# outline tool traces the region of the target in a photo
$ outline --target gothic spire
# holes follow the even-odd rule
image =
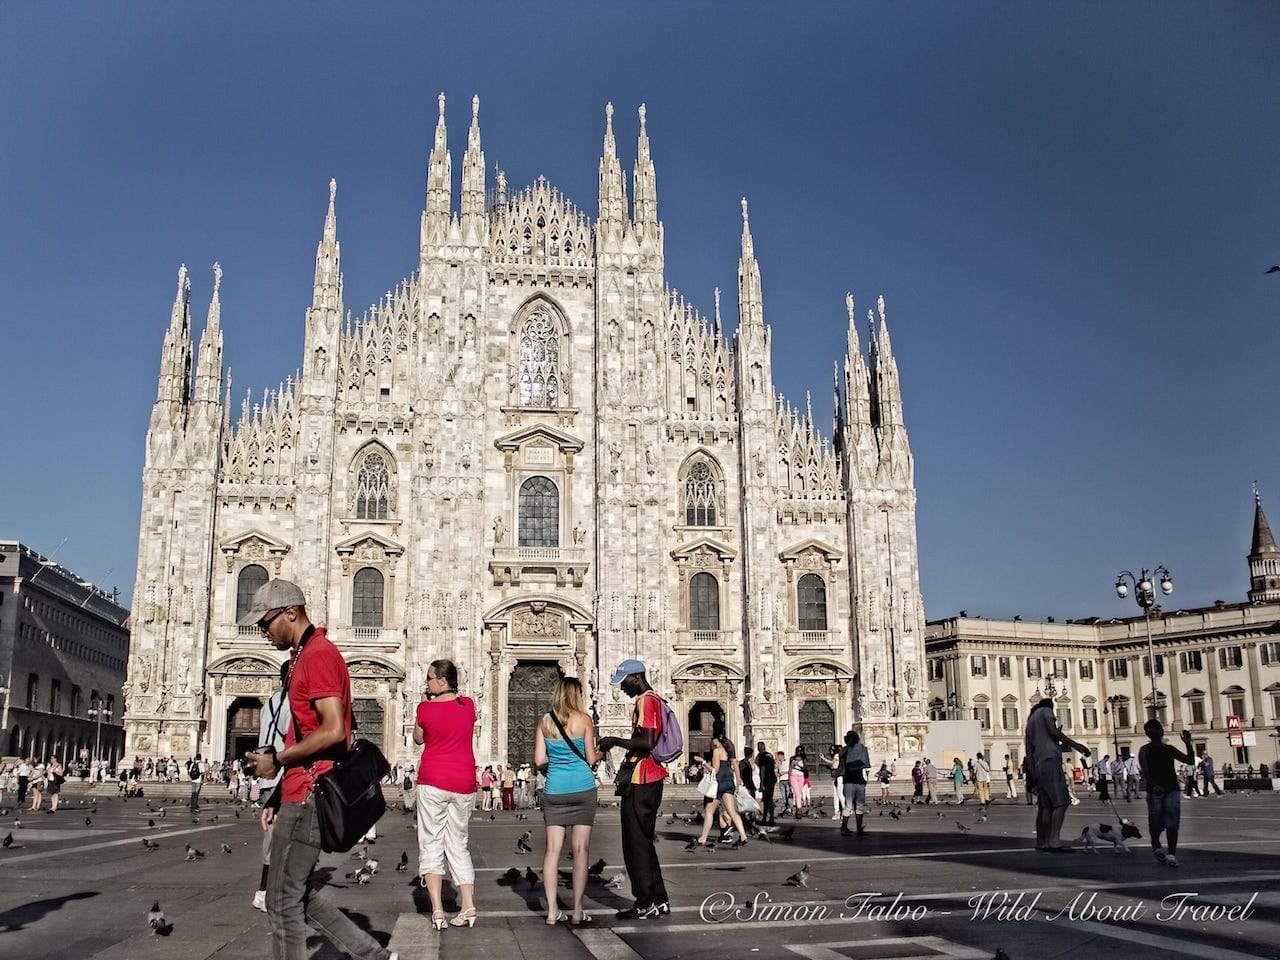
[[[482,151],[478,117],[479,105],[479,97],[475,94],[472,101],[472,117],[468,137],[468,146],[463,159],[462,188],[461,207],[464,224],[473,228],[482,227],[485,219],[484,210],[485,186],[485,159]]]
[[[439,114],[435,131],[433,147],[429,155],[425,213],[427,217],[435,218],[442,217],[446,224],[449,218],[451,203],[451,158],[447,144],[447,129],[445,123],[445,96],[443,92],[438,96]]]
[[[220,402],[223,340],[220,328],[220,285],[223,269],[216,262],[213,266],[214,284],[205,328],[201,336],[196,370],[195,401],[216,405]]]
[[[185,329],[188,322],[188,314],[187,307],[190,297],[190,283],[185,262],[180,267],[178,272],[177,291],[171,313],[170,329]]]
[[[1255,512],[1252,542],[1250,554],[1251,557],[1262,554],[1278,554],[1277,545],[1262,506],[1259,492],[1255,483],[1254,491],[1255,505]]]
[[[603,151],[599,169],[599,223],[605,233],[620,232],[627,213],[625,186],[616,151],[616,144],[612,126],[613,106],[610,101],[606,106],[606,128]]]
[[[759,268],[754,255],[753,241],[750,230],[747,201],[744,196],[741,201],[743,223],[741,243],[741,255],[738,273],[739,281],[739,327],[740,331],[750,327],[763,325],[761,284]]]
[[[656,209],[656,189],[655,172],[650,153],[650,147],[646,127],[646,107],[641,103],[639,110],[640,131],[638,138],[638,152],[633,174],[633,205],[635,222],[643,227],[655,226],[657,222]]]
[[[884,301],[882,295],[877,301],[879,324],[872,372],[875,388],[875,399],[878,410],[877,425],[881,429],[902,427],[901,397],[897,366],[892,351],[887,325]]]
[[[177,294],[171,312],[171,321],[164,338],[160,371],[158,381],[157,408],[162,404],[183,406],[189,401],[192,358],[193,353],[190,332],[190,306],[191,286],[186,267],[183,263],[178,270]]]
[[[341,300],[340,245],[337,240],[335,207],[336,191],[336,179],[331,179],[329,186],[329,199],[322,238],[318,245],[313,286],[313,308],[326,307],[336,310]]]

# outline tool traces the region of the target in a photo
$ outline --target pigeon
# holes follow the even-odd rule
[[[158,901],[155,901],[147,914],[147,921],[153,935],[168,936],[172,929],[172,925],[168,924],[160,908]]]
[[[352,852],[351,859],[367,860],[367,847],[362,847],[358,850]]]
[[[521,813],[517,813],[515,819],[520,820],[528,820],[527,815]]]
[[[589,876],[598,879],[601,877],[606,866],[606,862],[603,857],[601,858],[589,866],[588,871]]]
[[[13,825],[14,827],[19,829],[22,828],[22,823],[20,819],[15,818]]]
[[[87,827],[92,825],[92,820],[90,817],[86,817],[85,820],[85,826]]]
[[[345,875],[346,879],[350,880],[354,880],[359,884],[363,885],[368,883],[372,877],[372,873],[368,870],[367,865],[363,865],[357,870]]]
[[[523,855],[532,852],[531,837],[532,839],[532,831],[525,831],[517,841],[516,848],[516,852]]]
[[[2,842],[2,846],[6,849],[12,846],[14,842],[14,840],[12,832],[9,832],[5,837]]]
[[[156,826],[155,820],[149,818],[148,821],[148,827],[153,828]]]
[[[988,822],[988,817],[985,813],[981,813],[977,818],[977,822]]]
[[[791,825],[778,830],[778,837],[785,842],[793,842],[795,826]]]
[[[513,885],[520,877],[520,871],[514,866],[507,869],[497,882],[503,885]]]
[[[805,864],[797,873],[790,876],[786,879],[785,884],[791,886],[796,886],[808,889],[809,869],[809,865]]]
[[[970,832],[970,828],[966,826],[962,823],[957,822],[956,826],[957,826],[961,833],[965,833]]]
[[[625,873],[619,873],[604,883],[605,889],[620,889],[626,877]]]
[[[997,948],[997,950],[993,960],[1010,960],[1010,958],[1006,952],[1001,948]]]
[[[524,878],[527,884],[532,887],[535,887],[539,885],[540,881],[536,873],[531,868],[527,867],[524,874]]]
[[[211,822],[217,822],[219,818],[217,814],[214,814],[211,819]]]
[[[407,851],[402,851],[401,857],[395,869],[398,872],[402,872],[407,871],[408,865],[408,856]]]
[[[937,814],[938,821],[944,819],[944,814],[940,810]]]
[[[142,840],[145,849],[149,852],[159,848],[160,845],[156,842],[152,841],[147,838],[143,838]]]
[[[241,817],[240,812],[239,810],[236,810],[235,813],[236,818],[238,819]]]
[[[228,854],[232,853],[232,849],[230,845],[225,842],[221,842],[221,848],[223,853]]]
[[[1272,266],[1265,271],[1265,274],[1280,273],[1280,264]]]
[[[370,859],[366,863],[364,868],[371,874],[376,874],[378,870],[379,864],[378,860],[374,859]]]
[[[186,855],[185,859],[189,861],[203,858],[205,856],[204,852],[197,849],[188,844],[186,846]]]
[[[160,817],[163,818],[166,816],[166,810],[165,808],[161,808],[159,812]]]
[[[900,820],[902,816],[898,811],[894,810],[889,812],[890,817],[895,820]]]
[[[762,830],[758,830],[755,835],[755,839],[767,843],[772,843],[772,839],[768,832]]]
[[[490,817],[488,819],[491,821],[496,820],[496,814],[491,813]]]

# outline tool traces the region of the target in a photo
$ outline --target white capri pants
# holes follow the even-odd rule
[[[474,867],[468,848],[469,822],[474,793],[463,794],[442,790],[432,786],[420,784],[416,786],[416,819],[417,823],[419,875],[443,875],[446,860],[454,885],[474,884]]]

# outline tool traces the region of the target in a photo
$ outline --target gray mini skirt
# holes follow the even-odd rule
[[[597,808],[598,794],[596,788],[582,791],[562,794],[542,794],[541,799],[545,825],[566,827],[582,825],[593,826]]]

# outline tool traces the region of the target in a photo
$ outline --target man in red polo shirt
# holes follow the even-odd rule
[[[345,756],[351,736],[351,686],[347,667],[341,653],[307,617],[302,589],[287,580],[273,579],[256,591],[248,613],[238,621],[241,626],[256,625],[277,650],[289,652],[289,667],[285,684],[293,719],[280,752],[270,749],[245,754],[257,776],[270,778],[283,769],[279,790],[281,801],[278,813],[269,806],[261,812],[263,830],[275,822],[271,843],[271,861],[266,900],[273,941],[273,960],[307,960],[307,922],[341,949],[359,960],[398,960],[397,955],[383,948],[332,903],[323,886],[310,883],[320,852],[320,834],[312,790],[314,779],[331,768],[334,759]]]
[[[604,737],[599,740],[599,749],[605,752],[619,745],[628,750],[624,765],[631,768],[630,778],[622,796],[620,814],[624,862],[630,879],[635,902],[633,906],[617,912],[616,917],[623,920],[659,918],[670,914],[670,905],[655,847],[656,819],[661,803],[667,770],[650,754],[662,731],[662,702],[647,681],[644,664],[637,660],[629,659],[622,662],[611,678],[611,684],[620,686],[622,692],[635,699],[631,738]]]

